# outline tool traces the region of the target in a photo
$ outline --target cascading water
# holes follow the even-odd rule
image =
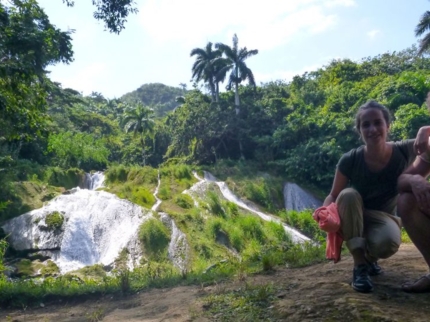
[[[100,171],[98,171],[91,174],[90,173],[86,173],[85,176],[84,189],[95,190],[101,187],[103,187],[103,185],[105,177],[104,173]]]
[[[214,182],[218,185],[224,197],[228,200],[236,204],[240,207],[258,215],[261,219],[268,221],[273,221],[282,224],[286,232],[291,235],[293,242],[298,243],[302,243],[310,240],[310,239],[291,227],[283,223],[278,219],[267,214],[261,212],[246,204],[240,199],[230,191],[225,182],[219,181],[211,174],[205,171],[205,180],[209,181]]]
[[[56,197],[45,206],[7,221],[2,227],[9,236],[9,241],[16,250],[29,250],[45,252],[50,254],[62,273],[81,268],[88,265],[100,264],[111,265],[123,249],[127,247],[132,256],[137,250],[128,248],[131,239],[136,237],[139,225],[151,216],[150,212],[144,213],[141,207],[104,191],[93,191],[85,189],[73,188],[69,194]],[[64,219],[61,227],[56,229],[50,229],[46,222],[47,216],[54,213],[60,214]],[[101,175],[96,175],[94,179],[93,189],[100,187],[103,183],[100,179]]]
[[[315,209],[321,206],[322,202],[304,190],[294,183],[287,182],[284,187],[283,194],[284,194],[285,208],[287,210],[292,210],[301,211],[305,209]]]
[[[158,181],[157,186],[155,190],[154,194],[153,194],[156,200],[156,203],[152,206],[151,210],[154,211],[156,211],[161,203],[161,200],[157,197],[161,181],[160,178],[160,174],[158,170]]]

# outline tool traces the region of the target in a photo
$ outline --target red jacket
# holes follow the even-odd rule
[[[341,258],[341,250],[343,239],[340,233],[340,219],[336,203],[332,203],[328,206],[323,206],[315,210],[313,214],[313,218],[318,222],[319,228],[327,232],[326,254],[326,258],[333,260],[336,264]]]

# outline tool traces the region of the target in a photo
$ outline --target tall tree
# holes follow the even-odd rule
[[[426,11],[422,16],[418,24],[415,29],[415,33],[417,37],[421,36],[422,35],[426,32],[428,33],[420,40],[420,44],[418,54],[420,55],[429,48],[430,48],[430,31],[430,19],[430,11]]]
[[[0,113],[2,117],[0,123],[9,122],[11,129],[5,132],[0,130],[0,136],[20,138],[23,133],[29,133],[29,129],[37,132],[42,129],[45,119],[46,100],[47,94],[55,85],[49,81],[45,67],[59,62],[66,63],[71,62],[73,53],[70,32],[63,32],[51,24],[47,16],[34,0],[11,0],[6,6],[5,2],[0,2]],[[2,124],[0,128],[5,128]]]
[[[153,119],[154,110],[146,106],[139,102],[135,107],[129,107],[125,112],[123,117],[122,122],[125,132],[133,131],[134,135],[140,134],[141,145],[142,149],[142,155],[143,167],[146,163],[147,154],[145,148],[145,135],[152,134],[155,123]]]
[[[195,61],[192,67],[192,78],[196,80],[197,82],[202,81],[206,82],[209,86],[212,98],[212,101],[218,101],[218,97],[216,94],[217,92],[215,86],[216,79],[215,64],[214,66],[215,59],[221,57],[222,54],[220,50],[212,50],[212,43],[208,42],[205,48],[195,48],[191,51],[190,56],[197,56]]]
[[[238,49],[238,38],[236,34],[234,34],[233,39],[233,46],[231,47],[222,43],[218,43],[214,46],[218,49],[221,50],[226,57],[228,63],[219,71],[218,75],[225,75],[229,71],[231,71],[227,87],[229,91],[234,83],[235,89],[235,99],[236,113],[239,114],[239,108],[240,104],[239,95],[238,89],[241,82],[247,80],[249,84],[255,87],[256,86],[254,76],[250,68],[248,68],[245,62],[246,59],[259,53],[257,49],[247,51],[246,47]]]
[[[106,28],[111,32],[119,34],[125,27],[124,24],[127,20],[128,15],[131,13],[137,13],[138,9],[132,6],[136,3],[132,0],[92,0],[93,5],[95,5],[97,9],[93,14],[94,18],[98,20],[104,21]],[[65,3],[69,6],[73,6],[75,1],[73,0],[63,0],[63,3]]]

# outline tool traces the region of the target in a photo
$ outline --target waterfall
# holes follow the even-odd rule
[[[45,206],[7,221],[2,227],[9,236],[9,241],[16,250],[31,250],[50,251],[53,255],[52,259],[63,273],[81,268],[85,266],[97,264],[111,265],[123,249],[127,247],[133,237],[137,235],[138,228],[145,220],[151,217],[151,212],[144,213],[141,207],[107,192],[74,188],[69,195],[61,195],[51,201]],[[61,214],[64,219],[61,229],[47,229],[46,217],[55,212]],[[132,248],[129,253],[136,252]]]
[[[161,200],[157,197],[161,181],[160,178],[160,173],[158,169],[158,181],[157,186],[153,195],[155,197],[156,201],[156,203],[152,206],[151,210],[154,211],[156,211],[161,203]]]
[[[310,239],[296,230],[285,224],[279,219],[267,214],[261,212],[253,207],[249,206],[230,191],[225,182],[219,181],[211,174],[205,171],[205,180],[209,181],[214,182],[218,185],[224,197],[228,200],[236,204],[240,207],[249,211],[257,215],[264,220],[269,221],[277,222],[282,224],[286,232],[291,235],[293,242],[298,243],[302,243],[306,241],[310,241]]]
[[[99,171],[98,171],[91,174],[90,173],[86,173],[85,176],[84,189],[95,190],[101,187],[103,187],[105,176],[103,172]]]
[[[287,182],[284,187],[283,194],[284,194],[285,208],[287,210],[292,210],[301,211],[305,209],[315,209],[321,206],[322,202],[304,190],[294,183]]]

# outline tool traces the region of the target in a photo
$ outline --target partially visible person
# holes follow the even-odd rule
[[[414,146],[417,156],[412,165],[399,177],[398,182],[399,195],[397,207],[397,211],[402,220],[402,224],[410,237],[412,241],[423,256],[430,269],[430,183],[426,180],[430,173],[430,149],[429,144],[430,130],[430,126],[423,127],[418,131]],[[430,292],[430,273],[428,273],[414,281],[403,284],[402,289],[406,292],[419,293],[426,292]],[[426,103],[430,111],[430,92],[428,93]]]
[[[338,163],[331,191],[324,201],[323,206],[328,206],[333,202],[337,203],[341,226],[340,232],[353,258],[354,263],[352,283],[353,289],[360,292],[369,292],[373,290],[373,284],[370,276],[379,274],[383,271],[377,263],[377,259],[390,257],[398,251],[401,241],[400,219],[395,214],[398,194],[397,183],[398,178],[403,172],[415,159],[414,140],[409,140],[397,142],[387,142],[390,125],[390,113],[386,107],[374,101],[369,101],[360,107],[356,115],[355,126],[365,145],[359,147],[343,155]]]

